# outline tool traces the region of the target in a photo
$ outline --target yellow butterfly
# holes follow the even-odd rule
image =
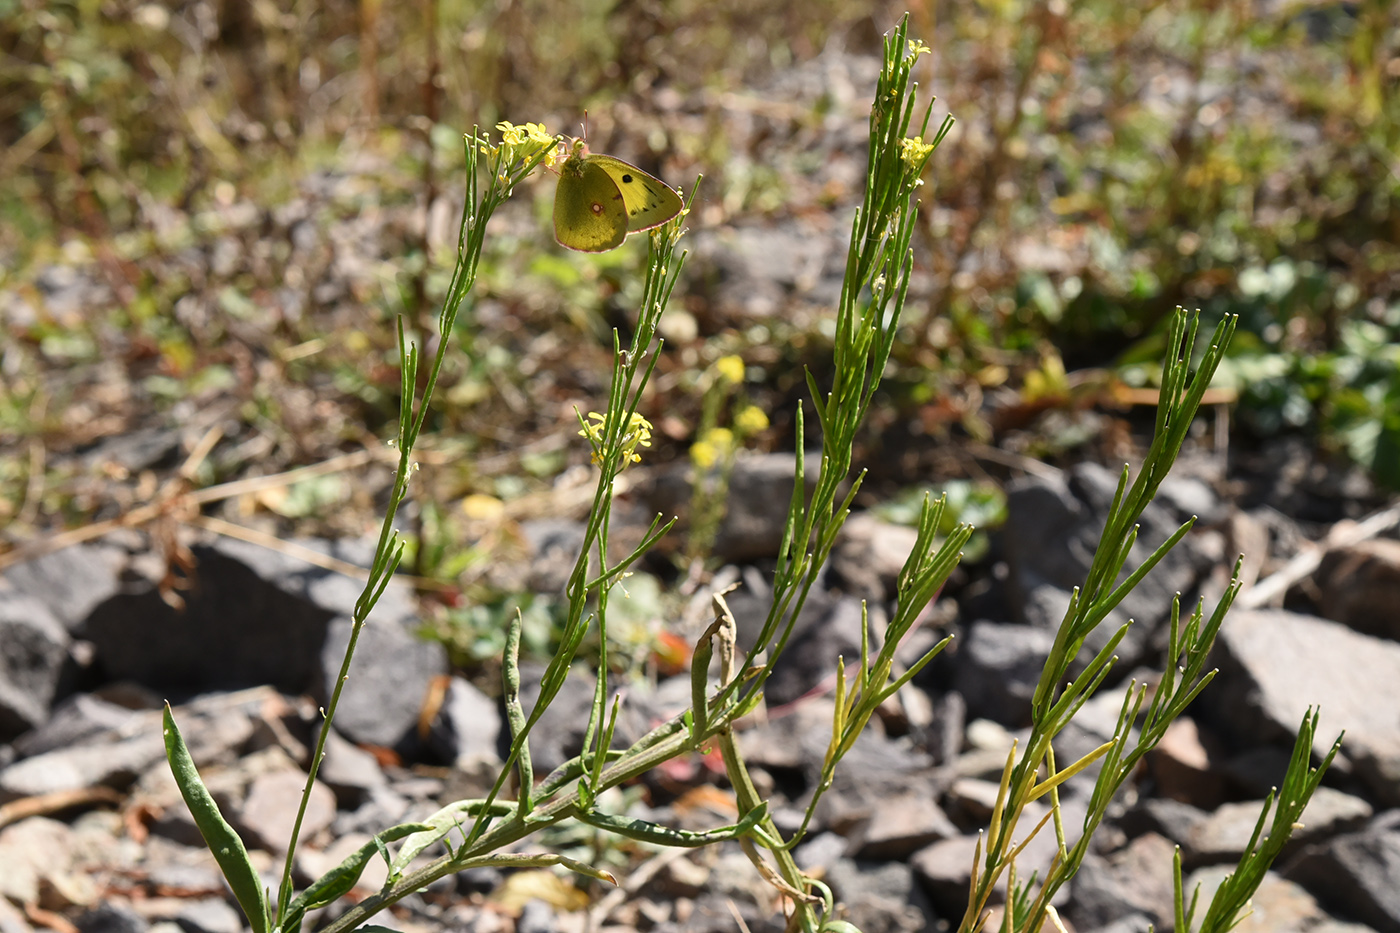
[[[611,250],[622,244],[628,233],[650,229],[671,220],[683,209],[683,202],[678,194],[659,179],[629,163],[611,156],[589,153],[585,143],[575,139],[569,155],[560,167],[553,212],[555,236],[559,244],[574,250],[596,252]]]

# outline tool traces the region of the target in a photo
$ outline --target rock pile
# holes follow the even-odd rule
[[[159,706],[168,697],[207,785],[274,887],[328,687],[337,675],[357,583],[294,558],[226,539],[196,545],[196,583],[177,612],[147,579],[140,542],[110,537],[9,568],[0,593],[0,932],[236,933],[245,926],[177,791],[164,760]],[[1323,708],[1319,753],[1345,727],[1345,746],[1240,929],[1316,933],[1400,932],[1400,646],[1392,607],[1400,603],[1400,544],[1382,539],[1329,551],[1284,608],[1243,608],[1230,614],[1216,647],[1219,674],[1130,785],[1058,908],[1079,933],[1170,929],[1173,851],[1206,897],[1247,845],[1264,797],[1281,779],[1293,735],[1308,705]],[[976,833],[987,825],[1006,751],[1027,725],[1027,703],[1070,591],[1086,570],[1117,475],[1087,464],[1061,475],[1019,479],[1008,487],[1008,518],[986,560],[935,602],[908,649],[911,659],[951,629],[954,645],[900,694],[852,751],[796,854],[803,868],[824,878],[865,933],[933,930],[956,924],[965,906]],[[497,700],[450,671],[441,646],[419,639],[417,609],[408,590],[391,586],[367,628],[305,819],[295,878],[304,886],[384,827],[424,816],[450,800],[481,795],[501,763],[504,730]],[[624,887],[615,892],[548,883],[539,873],[464,872],[403,903],[385,923],[402,930],[612,930],[732,931],[737,913],[753,931],[782,929],[781,906],[736,847],[661,852],[623,844],[588,855],[616,869]],[[909,530],[857,515],[830,561],[826,590],[812,595],[769,693],[767,715],[742,732],[742,745],[784,831],[796,829],[827,746],[835,657],[859,652],[861,598],[876,621],[888,610]],[[1199,525],[1104,627],[1135,621],[1119,649],[1118,679],[1086,706],[1056,751],[1064,764],[1110,736],[1129,677],[1152,679],[1175,593],[1214,600],[1239,540],[1269,541],[1279,513],[1226,506],[1200,481],[1171,481],[1144,519],[1137,560],[1192,513]],[[644,818],[697,828],[733,819],[733,803],[705,761],[672,762],[612,804]],[[577,750],[591,681],[576,676],[535,733],[535,769],[542,774]],[[685,708],[690,690],[686,675],[627,686],[618,742]],[[765,609],[762,573],[733,564],[715,582],[744,581],[731,600],[742,634]],[[1074,836],[1088,787],[1071,781],[1061,796],[1066,832]],[[1022,876],[1049,863],[1054,840],[1044,833],[1024,850]],[[720,534],[747,561],[764,529]],[[569,531],[554,519],[522,537],[547,544]],[[533,847],[597,844],[562,830]],[[360,895],[372,893],[385,879],[381,863],[361,878]],[[359,547],[312,542],[321,551],[363,561]],[[783,475],[763,462],[736,489]],[[775,478],[758,500],[787,501]],[[1297,592],[1324,594],[1309,613]],[[521,579],[557,577],[539,566]],[[762,521],[760,508],[734,520]]]

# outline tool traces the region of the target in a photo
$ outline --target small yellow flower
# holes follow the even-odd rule
[[[912,138],[903,138],[900,143],[902,159],[910,169],[918,169],[928,154],[932,152],[934,146],[928,143],[924,143],[921,137],[916,136]]]
[[[916,59],[923,54],[929,54],[932,50],[920,41],[912,39],[908,41],[908,52]]]
[[[524,142],[528,125],[525,127],[517,127],[512,123],[508,121],[501,121],[496,127],[502,134],[502,140],[504,144],[512,146],[519,146]]]
[[[734,418],[734,427],[739,435],[747,437],[765,429],[769,426],[769,420],[765,412],[756,406],[748,405],[738,412]]]
[[[713,366],[720,376],[732,384],[742,383],[745,373],[745,367],[742,359],[737,355],[729,355],[719,358]]]
[[[644,416],[634,412],[630,417],[628,428],[621,439],[620,448],[623,468],[631,463],[640,462],[641,456],[635,451],[639,447],[651,447],[652,425]],[[597,412],[590,412],[588,416],[594,423],[584,423],[583,427],[578,433],[588,439],[593,450],[591,460],[595,465],[599,465],[612,453],[604,447],[603,429],[606,423],[606,416]]]

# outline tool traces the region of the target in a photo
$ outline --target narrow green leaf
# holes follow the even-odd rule
[[[174,720],[171,708],[167,702],[163,713],[164,736],[167,758],[177,784],[195,822],[241,907],[254,933],[267,933],[271,925],[263,886],[249,860],[243,841],[223,817],[217,805],[200,778],[191,756]]]

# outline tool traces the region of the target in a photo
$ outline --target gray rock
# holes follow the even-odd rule
[[[1317,602],[1321,614],[1360,632],[1394,641],[1400,640],[1400,615],[1394,611],[1400,603],[1400,541],[1387,538],[1375,538],[1344,547],[1331,549],[1324,556],[1313,578],[1320,592]]]
[[[372,835],[388,827],[408,820],[413,802],[390,786],[369,788],[364,800],[356,810],[338,812],[331,826],[331,834],[337,837],[356,832]]]
[[[169,607],[152,587],[120,593],[95,607],[83,627],[83,635],[93,643],[98,664],[107,678],[130,680],[163,692],[195,692],[269,684],[287,693],[305,692],[314,680],[317,655],[333,612],[284,591],[221,546],[199,546],[192,549],[198,563],[194,573],[195,588],[187,594],[183,612]]]
[[[970,627],[957,658],[954,686],[966,700],[969,716],[988,718],[1015,728],[1029,724],[1030,702],[1054,640],[1053,631],[1024,625],[979,621]]]
[[[1114,650],[1119,657],[1129,663],[1139,663],[1147,652],[1154,631],[1150,626],[1133,622],[1121,606],[1108,613],[1099,625],[1090,632],[1070,669],[1072,673],[1078,673],[1101,651],[1124,626],[1129,626]],[[1026,624],[1052,632],[1057,631],[1064,618],[1072,597],[1071,590],[1048,583],[1031,586],[1024,594],[1020,608],[1022,618]]]
[[[23,735],[14,742],[14,748],[19,757],[28,757],[88,742],[98,736],[132,728],[141,717],[141,712],[84,693],[71,696],[58,704],[45,722],[37,728]]]
[[[1146,933],[1152,923],[1151,919],[1141,914],[1129,914],[1103,926],[1097,927],[1087,926],[1074,928],[1084,933]]]
[[[536,775],[543,776],[580,752],[588,718],[586,712],[591,707],[595,682],[584,666],[578,665],[572,671],[552,703],[541,716],[530,735],[532,758]],[[523,661],[521,665],[521,699],[525,714],[529,716],[540,695],[540,684],[546,666],[535,662]]]
[[[7,740],[42,723],[47,717],[68,657],[69,634],[39,599],[9,590],[0,589],[0,645],[5,645],[0,657],[0,741]]]
[[[965,835],[956,838],[939,841],[915,853],[910,859],[910,863],[921,883],[936,914],[942,917],[961,917],[966,910],[974,853],[979,838],[975,835]]]
[[[387,780],[375,757],[342,737],[332,728],[327,737],[324,757],[317,772],[317,778],[334,791],[340,804],[348,808],[357,807],[371,789],[385,785]]]
[[[516,920],[515,933],[554,933],[557,927],[555,911],[548,903],[537,898],[532,898],[523,905],[520,917]]]
[[[361,582],[300,559],[246,543],[222,539],[192,549],[198,563],[183,612],[169,608],[152,588],[120,593],[94,607],[82,631],[93,644],[100,669],[109,677],[127,679],[163,692],[201,691],[270,684],[286,693],[314,692],[323,705],[338,674]],[[364,630],[349,689],[343,694],[336,727],[354,740],[393,747],[413,728],[430,679],[446,669],[441,647],[417,639],[415,606],[406,587],[394,584],[387,588]],[[360,542],[298,542],[342,559],[367,561],[367,545]]]
[[[1322,905],[1347,919],[1365,923],[1381,933],[1400,933],[1400,829],[1375,829],[1339,837],[1306,848],[1284,871],[1284,877],[1300,885],[1316,897]]]
[[[1118,827],[1131,837],[1151,832],[1162,836],[1181,846],[1189,837],[1195,826],[1208,817],[1209,813],[1189,804],[1164,798],[1143,798],[1117,821]]]
[[[1227,508],[1210,484],[1197,477],[1170,475],[1159,486],[1154,503],[1170,510],[1174,519],[1180,524],[1195,516],[1200,525],[1214,525],[1225,520]]]
[[[726,509],[710,553],[721,562],[748,563],[775,556],[781,543],[783,529],[794,488],[795,455],[788,453],[770,453],[741,456],[736,460],[725,496]],[[688,463],[656,474],[648,487],[640,491],[648,514],[687,515],[692,499],[693,470]],[[804,481],[809,494],[815,487],[820,469],[820,457],[814,453],[804,459]]]
[[[1216,765],[1216,769],[1229,783],[1236,796],[1260,798],[1282,785],[1291,759],[1291,748],[1281,745],[1271,745],[1246,749]],[[1346,764],[1346,759],[1358,749],[1349,742],[1342,761],[1333,761],[1339,773]]]
[[[1034,590],[1047,584],[1066,592],[1083,584],[1116,491],[1119,473],[1086,461],[1073,467],[1063,478],[1027,476],[1008,485],[1007,520],[1000,533],[1011,572],[1012,597],[1020,614]],[[1199,572],[1188,538],[1180,543],[1117,608],[1122,619],[1134,618],[1144,630],[1140,644],[1147,644],[1158,625],[1170,615],[1173,594],[1191,591]],[[1125,577],[1180,525],[1167,508],[1153,503],[1142,513],[1139,537],[1124,568]],[[1101,642],[1117,627],[1110,618],[1095,633]]]
[[[1346,752],[1353,764],[1357,775],[1380,804],[1390,807],[1400,807],[1400,734],[1389,735],[1371,734],[1354,740],[1348,737]]]
[[[148,731],[124,739],[98,744],[87,744],[55,750],[18,761],[0,771],[0,796],[15,797],[37,795],[100,785],[120,790],[130,785],[154,763],[163,759],[165,755],[163,739],[158,731]]]
[[[958,691],[949,691],[933,698],[932,721],[923,736],[923,744],[935,764],[945,764],[954,761],[963,745],[967,716],[966,700]]]
[[[913,868],[897,861],[880,863],[840,859],[827,872],[826,880],[846,912],[845,918],[865,933],[912,933],[933,928],[936,922],[932,909],[915,880]]]
[[[5,570],[4,577],[16,590],[42,601],[70,632],[77,631],[94,607],[120,592],[123,587],[122,574],[131,557],[126,550],[106,542],[73,545],[16,565]]]
[[[1193,827],[1183,848],[1183,859],[1189,866],[1236,861],[1249,843],[1263,808],[1263,800],[1224,804]],[[1285,860],[1302,845],[1340,834],[1359,830],[1372,815],[1372,807],[1361,799],[1329,787],[1318,787],[1293,830],[1281,856]],[[1265,823],[1265,836],[1272,821],[1272,813]]]
[[[866,799],[866,815],[853,826],[845,828],[855,854],[866,860],[883,860],[903,858],[916,850],[939,840],[958,836],[958,830],[935,802],[936,790],[932,780],[920,781],[913,774],[903,787],[877,790]],[[844,828],[831,819],[826,823],[839,831]],[[845,815],[845,822],[851,821],[852,814],[849,809]]]
[[[1305,889],[1271,871],[1265,875],[1238,925],[1233,928],[1238,933],[1315,933],[1329,921],[1316,899]],[[1199,901],[1198,916],[1214,895],[1226,875],[1233,870],[1233,866],[1220,865],[1203,868],[1191,873],[1184,881],[1184,889],[1189,892],[1199,887]]]
[[[243,917],[237,910],[221,897],[207,897],[184,901],[171,918],[186,933],[239,933],[244,928]]]
[[[73,861],[73,832],[66,824],[46,817],[33,816],[0,830],[0,896],[20,904],[33,903],[38,900],[41,884],[68,871]]]
[[[1175,848],[1172,842],[1153,832],[1137,837],[1117,851],[1104,855],[1090,851],[1072,882],[1072,913],[1076,926],[1093,928],[1135,915],[1147,916],[1157,926],[1169,925],[1173,917],[1173,898],[1172,867]]]
[[[114,902],[107,902],[81,915],[75,923],[80,933],[146,933],[150,926],[146,919],[126,905]]]
[[[453,676],[440,711],[431,728],[429,745],[441,758],[459,768],[468,768],[481,761],[500,762],[499,746],[502,740],[502,718],[497,703],[464,678]]]
[[[859,663],[863,621],[861,601],[853,597],[819,598],[814,595],[807,602],[794,627],[794,634],[779,659],[765,687],[765,696],[771,706],[782,706],[796,701],[824,682],[834,678],[838,657],[844,657],[849,672]],[[884,612],[878,606],[869,609],[872,634],[870,641],[872,655],[882,641],[878,636],[884,625]]]
[[[412,735],[431,680],[448,669],[442,645],[425,641],[408,626],[390,619],[371,618],[361,631],[346,688],[342,693],[333,726],[351,741],[389,747],[398,746]],[[337,617],[330,625],[321,654],[322,687],[319,695],[328,698],[342,663],[353,625],[349,617]]]
[[[85,452],[82,459],[89,468],[116,466],[129,475],[160,466],[173,466],[180,452],[181,442],[179,432],[172,428],[156,426],[129,430],[102,438],[92,448]]]
[[[661,680],[653,686],[647,681],[632,682],[618,687],[616,694],[622,697],[613,743],[614,748],[627,747],[657,726],[684,712],[691,704],[691,687],[689,673],[684,673]],[[717,689],[717,681],[713,681],[712,689]]]
[[[274,770],[260,775],[250,783],[246,797],[241,804],[225,815],[241,832],[250,846],[257,846],[274,853],[285,853],[287,843],[305,787],[306,775],[299,770]],[[310,838],[330,825],[336,813],[334,792],[318,781],[313,785],[301,828],[302,838]]]
[[[1233,611],[1218,637],[1212,659],[1221,672],[1197,701],[1200,714],[1214,720],[1217,730],[1245,747],[1271,745],[1289,747],[1305,712],[1314,705],[1326,713],[1314,742],[1315,753],[1324,755],[1337,734],[1345,726],[1348,744],[1393,745],[1399,728],[1393,703],[1377,702],[1377,698],[1393,696],[1394,686],[1400,679],[1400,644],[1364,635],[1338,623],[1281,610]]]
[[[834,702],[830,697],[822,696],[791,706],[779,716],[772,716],[755,727],[738,732],[742,754],[751,765],[773,771],[798,771],[810,782],[817,779],[830,739]]]
[[[1172,721],[1157,746],[1148,754],[1147,764],[1155,783],[1155,792],[1165,797],[1186,802],[1207,810],[1217,807],[1225,797],[1225,779],[1218,762],[1220,743],[1189,717],[1184,716]]]
[[[807,836],[794,850],[794,858],[799,868],[808,873],[824,871],[849,854],[850,843],[845,837],[833,832],[823,832]]]
[[[917,531],[910,527],[886,522],[867,512],[850,515],[843,525],[830,558],[830,571],[848,594],[877,606],[895,598],[898,576],[917,539]]]
[[[586,527],[582,522],[559,518],[528,519],[521,523],[521,530],[530,549],[530,556],[525,563],[529,570],[520,585],[532,592],[551,594],[563,593],[585,539]]]

